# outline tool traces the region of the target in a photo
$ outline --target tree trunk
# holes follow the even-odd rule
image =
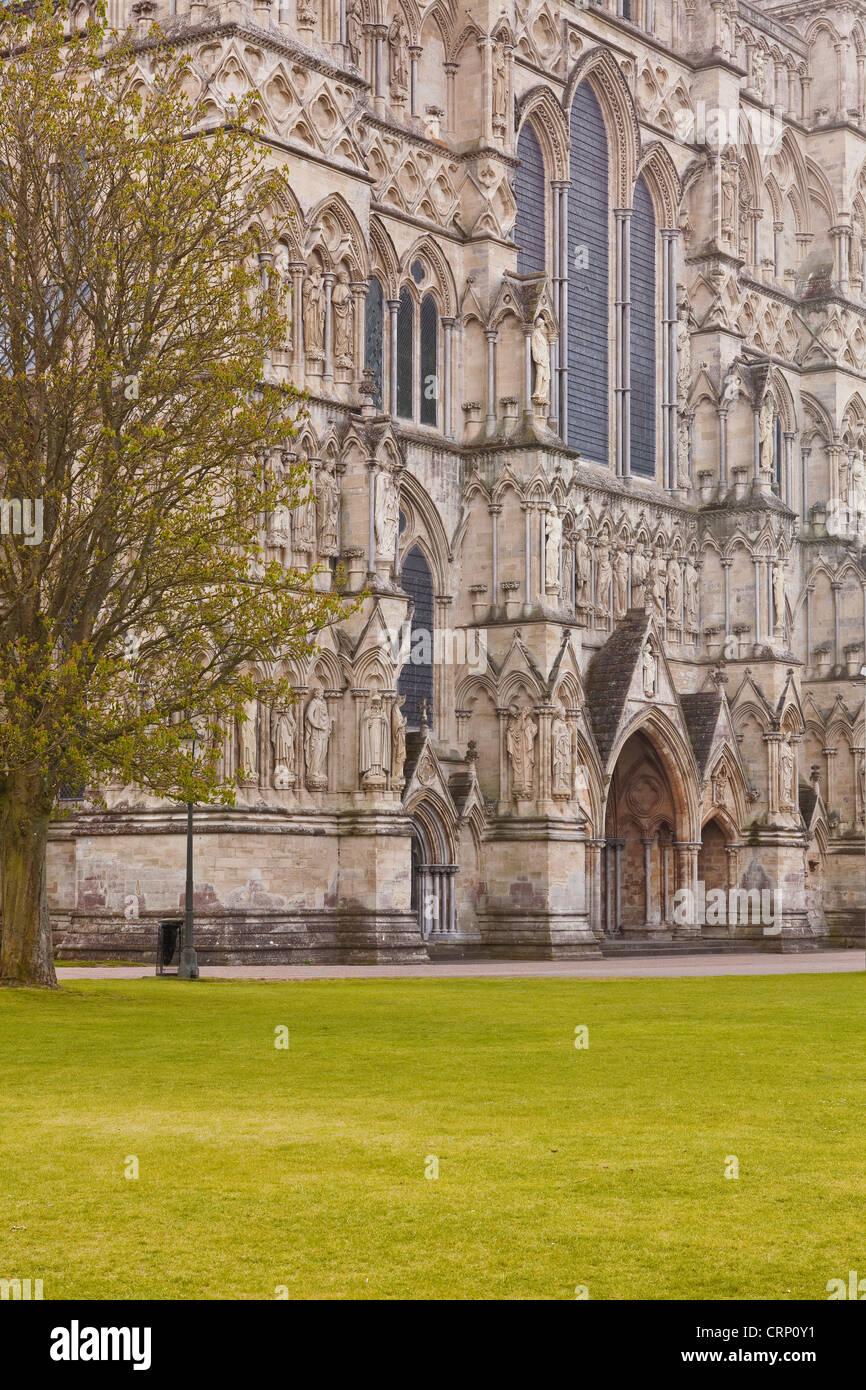
[[[45,878],[46,851],[50,810],[39,777],[11,774],[0,797],[0,873],[2,877],[2,922],[0,926],[0,985],[56,987],[57,983],[53,962],[53,950]]]

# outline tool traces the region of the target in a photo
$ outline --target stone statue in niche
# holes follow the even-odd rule
[[[360,734],[360,756],[359,767],[363,787],[378,787],[386,785],[391,763],[392,733],[381,695],[374,694],[362,715]]]
[[[724,381],[722,395],[720,403],[720,409],[727,410],[738,400],[740,393],[740,380],[735,370],[731,367]]]
[[[739,191],[739,161],[735,155],[727,155],[722,159],[721,174],[721,226],[723,238],[733,241],[738,217]]]
[[[728,779],[728,772],[726,764],[722,763],[718,767],[713,777],[712,783],[713,793],[713,803],[717,805],[724,805],[727,797]]]
[[[552,507],[547,513],[545,519],[545,588],[547,593],[560,594],[560,566],[562,535],[562,520],[556,507]]]
[[[783,812],[794,812],[796,808],[795,803],[796,777],[796,758],[792,744],[790,735],[786,735],[779,747],[780,787],[780,807]]]
[[[653,555],[650,567],[651,591],[653,607],[657,620],[660,624],[664,622],[665,616],[667,592],[666,575],[666,569],[660,551],[657,550]]]
[[[375,488],[375,505],[374,524],[377,554],[390,559],[394,557],[399,529],[399,492],[393,474],[386,466],[377,473]]]
[[[321,790],[327,788],[327,753],[334,722],[329,714],[321,686],[315,686],[305,712],[304,752],[306,772],[306,785],[311,790]]]
[[[402,712],[402,707],[405,701],[406,696],[399,696],[392,705],[391,718],[391,774],[393,779],[398,780],[403,777],[403,771],[406,755],[406,735],[407,721]]]
[[[363,19],[362,0],[347,0],[346,11],[346,38],[350,61],[355,67],[360,67],[363,44]]]
[[[738,216],[738,253],[741,259],[749,263],[751,259],[752,246],[751,229],[753,218],[753,211],[748,191],[741,190],[739,195]]]
[[[576,601],[579,606],[588,606],[590,594],[591,568],[591,551],[586,536],[585,530],[581,529],[578,534],[575,549]]]
[[[492,111],[494,128],[498,130],[504,130],[507,122],[508,106],[508,62],[504,44],[498,42],[493,46],[492,69]]]
[[[682,489],[687,489],[691,487],[691,475],[690,471],[691,457],[691,421],[689,415],[683,414],[679,416],[677,431],[677,486]]]
[[[309,554],[315,550],[316,540],[316,505],[311,495],[298,503],[292,513],[292,548],[297,552]],[[309,464],[310,480],[310,488],[314,490],[316,484],[315,469],[311,460]]]
[[[552,792],[555,797],[571,797],[573,784],[573,763],[571,731],[561,708],[557,707],[551,726],[552,788]]]
[[[610,559],[610,550],[606,540],[603,536],[597,551],[596,587],[596,608],[605,614],[610,611],[611,596],[612,570]]]
[[[626,549],[620,548],[616,552],[613,564],[614,590],[614,618],[618,621],[624,617],[628,608],[628,588],[629,568],[628,555]]]
[[[719,15],[719,50],[724,58],[731,59],[733,52],[732,20],[730,16],[726,10],[722,10]]]
[[[294,709],[290,706],[284,709],[274,708],[271,713],[271,727],[270,731],[273,754],[273,786],[277,789],[293,786],[295,782],[295,753],[297,730],[297,722]]]
[[[783,564],[775,564],[773,568],[773,598],[776,636],[780,637],[784,636],[785,620],[785,573]]]
[[[864,276],[864,248],[866,248],[866,227],[861,219],[855,218],[852,223],[852,231],[850,251],[850,277],[852,281],[862,284]]]
[[[337,366],[352,368],[354,364],[353,347],[354,306],[348,273],[342,268],[337,274],[331,298],[334,320],[334,357]]]
[[[654,697],[657,692],[657,660],[650,642],[647,642],[643,650],[642,663],[643,687],[644,696],[649,699]]]
[[[396,100],[404,100],[408,90],[408,46],[407,27],[402,13],[399,8],[388,30],[388,40],[390,60],[390,87],[392,97]]]
[[[512,791],[515,796],[524,797],[531,795],[534,779],[535,753],[534,743],[537,732],[537,725],[531,716],[531,711],[528,706],[519,707],[515,702],[511,707],[506,736],[506,748],[511,766],[512,778]]]
[[[632,567],[632,607],[642,609],[646,607],[648,577],[649,573],[649,565],[644,546],[639,544],[636,548],[633,558]]]
[[[677,377],[677,388],[680,411],[687,410],[691,389],[692,365],[691,314],[688,303],[682,303],[679,310],[677,329],[677,352],[678,356]]]
[[[325,298],[321,272],[315,267],[305,281],[302,294],[303,308],[304,337],[306,356],[314,360],[324,360],[324,336]]]
[[[332,557],[338,555],[339,531],[339,492],[336,480],[334,461],[327,458],[319,467],[316,485],[317,548],[320,557]]]
[[[759,94],[763,94],[764,89],[766,62],[764,51],[757,46],[752,49],[752,61],[751,65],[752,79],[752,86]]]
[[[698,573],[690,555],[686,560],[685,573],[685,602],[686,624],[690,631],[697,631],[698,623],[699,596],[698,587]]]
[[[535,369],[535,377],[532,402],[541,409],[549,405],[551,376],[550,357],[550,348],[546,317],[542,314],[535,320],[531,337],[531,354]]]
[[[268,544],[278,548],[291,547],[291,536],[292,514],[291,508],[285,505],[279,505],[269,514],[266,533]],[[288,451],[282,451],[271,464],[278,484],[284,484],[290,468]]]
[[[763,474],[772,474],[774,459],[774,408],[772,400],[768,397],[764,401],[759,414],[759,448],[760,468]]]
[[[255,699],[244,703],[244,716],[238,720],[238,774],[241,781],[248,782],[258,780],[258,752],[257,745],[258,723],[258,703]]]
[[[851,504],[854,515],[852,519],[853,527],[862,536],[866,522],[866,462],[863,449],[859,447],[854,454],[851,467]]]
[[[673,622],[678,623],[680,619],[682,596],[682,579],[680,565],[676,557],[672,556],[668,563],[667,572],[667,610]]]

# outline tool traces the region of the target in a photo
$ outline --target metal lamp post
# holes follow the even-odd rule
[[[194,880],[193,857],[193,820],[194,802],[187,802],[185,905],[178,973],[178,978],[189,979],[199,979],[199,970],[194,942]],[[190,756],[194,758],[195,748],[195,735],[190,739],[185,741],[189,748]]]

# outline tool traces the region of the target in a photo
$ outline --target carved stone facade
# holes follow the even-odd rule
[[[348,592],[369,596],[291,677],[299,699],[289,711],[254,709],[225,737],[224,767],[239,780],[237,806],[196,812],[197,933],[204,960],[421,959],[444,953],[572,957],[694,938],[788,951],[862,939],[866,765],[863,692],[866,511],[866,0],[559,3],[555,0],[418,7],[411,0],[217,1],[210,8],[180,0],[159,17],[191,62],[189,84],[218,119],[242,89],[257,88],[273,159],[288,169],[294,197],[283,239],[266,249],[286,301],[286,342],[267,370],[309,392],[309,415],[297,439],[265,450],[272,469],[307,461],[311,496],[295,512],[266,519],[270,557],[318,569],[323,586],[343,567]],[[73,807],[53,833],[49,880],[62,954],[152,951],[155,918],[176,913],[183,899],[183,816],[132,788],[110,789],[102,812]],[[772,917],[710,923],[676,905],[709,889],[777,894]]]

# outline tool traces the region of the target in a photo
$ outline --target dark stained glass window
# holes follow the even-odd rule
[[[531,274],[544,271],[546,258],[545,223],[545,206],[546,200],[544,160],[539,142],[532,126],[528,123],[523,126],[518,140],[517,151],[520,162],[515,178],[515,194],[518,210],[514,233],[514,238],[518,247],[517,274]]]
[[[404,559],[400,580],[402,587],[414,600],[414,608],[411,620],[411,638],[408,658],[398,679],[398,692],[406,697],[403,712],[410,730],[419,729],[422,704],[426,700],[429,726],[433,727],[433,613],[434,601],[432,576],[423,552],[415,545]]]
[[[421,396],[420,405],[420,418],[422,423],[435,426],[437,422],[438,410],[438,308],[433,295],[427,294],[422,301],[420,319]]]
[[[656,222],[652,200],[644,180],[640,177],[635,185],[631,236],[631,472],[639,476],[654,478],[656,469]]]
[[[373,276],[370,280],[366,299],[365,320],[365,366],[372,371],[376,389],[373,400],[377,408],[382,409],[383,369],[383,294],[381,285],[377,277]]]
[[[609,311],[609,202],[608,141],[602,110],[590,86],[585,82],[577,88],[570,116],[571,150],[571,180],[568,209],[568,443],[590,460],[603,465],[608,464],[609,374],[608,351]]]
[[[397,415],[402,418],[411,420],[413,416],[414,346],[414,302],[409,288],[405,286],[400,290],[397,331]]]

